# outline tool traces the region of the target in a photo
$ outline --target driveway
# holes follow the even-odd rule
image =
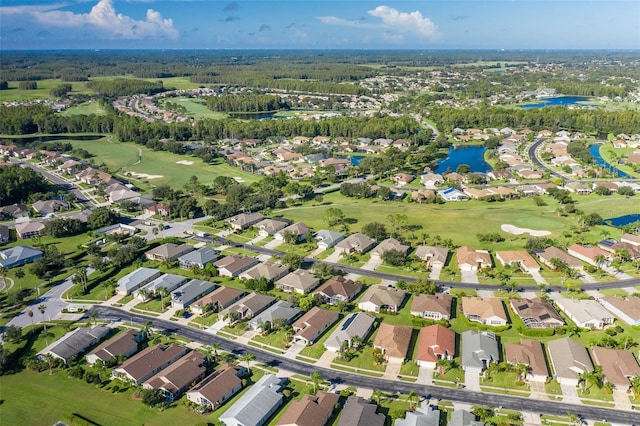
[[[325,262],[334,263],[338,263],[341,257],[341,252],[338,252],[334,251],[334,252],[330,254],[327,258],[324,259]]]
[[[264,245],[265,248],[270,249],[274,249],[280,245],[284,243],[284,241],[275,239],[271,241]]]
[[[373,271],[384,261],[379,257],[377,256],[371,256],[371,257],[362,267],[361,265],[361,269]]]
[[[439,279],[442,268],[443,267],[437,266],[432,266],[432,267],[429,278],[432,280],[437,280]]]
[[[462,282],[471,283],[479,283],[479,281],[477,275],[477,271],[461,271],[461,280]]]
[[[540,271],[529,271],[530,274],[537,284],[541,284],[548,285],[548,284],[544,278],[543,278],[539,272]]]

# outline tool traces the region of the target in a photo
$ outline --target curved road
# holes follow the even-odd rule
[[[422,397],[427,396],[471,404],[481,404],[489,406],[509,408],[514,410],[565,416],[568,411],[590,419],[599,420],[605,419],[610,422],[625,424],[640,424],[640,413],[590,406],[576,405],[551,401],[541,401],[525,398],[428,385],[420,385],[407,382],[387,380],[365,376],[319,367],[271,353],[251,346],[251,351],[259,362],[275,367],[280,367],[298,374],[307,375],[314,371],[319,372],[324,379],[336,384],[343,384],[372,389],[378,388],[387,392],[398,392],[407,395],[412,389]],[[97,312],[99,317],[107,320],[129,322],[140,324],[151,321],[153,327],[188,338],[192,341],[208,345],[219,343],[224,350],[237,354],[245,353],[246,347],[229,340],[177,323],[137,314],[115,308],[103,306],[93,306],[89,312]]]

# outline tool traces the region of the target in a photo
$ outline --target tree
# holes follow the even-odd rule
[[[152,334],[152,322],[149,320],[145,322],[142,327],[142,332],[145,336],[147,340],[149,340]]]
[[[33,309],[32,311],[31,309],[27,311],[27,315],[28,315],[31,321],[32,329],[31,327],[30,333],[33,333],[34,326],[33,319],[33,315],[34,317]]]
[[[341,225],[345,219],[345,215],[343,211],[338,208],[332,207],[327,209],[324,215],[324,219],[329,227],[332,227],[337,225]]]
[[[38,307],[38,309],[40,312],[42,316],[43,323],[44,329],[45,335],[47,330],[45,319],[44,313],[45,314],[47,308],[46,305],[42,304],[41,303]],[[48,347],[48,339],[46,339],[46,344]]]
[[[411,390],[408,395],[409,409],[412,410],[414,409],[418,402],[419,401],[418,396],[414,390]]]
[[[391,249],[383,252],[381,256],[382,260],[386,263],[392,266],[396,266],[396,267],[404,265],[406,261],[406,254],[399,250],[395,249]]]
[[[116,223],[119,219],[119,215],[110,209],[106,207],[98,207],[91,212],[87,218],[87,225],[90,230],[98,229]]]
[[[17,269],[14,274],[15,276],[18,280],[19,285],[19,289],[22,290],[22,279],[24,278],[25,274],[25,272],[21,269]]]
[[[253,362],[256,358],[254,354],[249,352],[246,352],[240,357],[241,361],[247,362],[247,369],[250,370],[250,364],[252,360]]]
[[[22,338],[22,328],[14,325],[7,326],[4,332],[4,336],[6,340],[12,343],[18,343]]]
[[[301,267],[303,259],[301,256],[294,253],[287,253],[282,257],[281,262],[288,267],[293,270],[299,269]]]
[[[164,402],[166,398],[165,397],[163,392],[159,389],[143,389],[141,393],[142,398],[142,402],[149,407],[153,407]]]
[[[81,267],[77,267],[75,270],[73,278],[72,277],[72,282],[77,285],[80,285],[82,290],[82,294],[86,294],[87,290],[87,282],[88,280],[86,268],[83,266]]]
[[[471,167],[469,165],[465,164],[460,164],[456,169],[456,173],[461,174],[465,174],[470,172],[471,171]]]
[[[91,321],[92,321],[94,325],[97,323],[98,313],[97,311],[92,311],[89,316]]]
[[[165,297],[169,296],[171,294],[170,293],[167,288],[163,287],[159,287],[157,290],[157,292],[160,296],[161,302],[161,308],[163,312],[165,308],[164,301]]]
[[[317,389],[319,385],[323,380],[321,374],[315,371],[310,374],[310,378],[313,383],[314,387],[314,395],[317,391]]]
[[[388,237],[388,233],[384,224],[377,222],[372,222],[365,224],[362,228],[362,233],[365,235],[378,241],[382,241]]]
[[[381,399],[384,395],[382,391],[381,390],[376,388],[372,393],[372,399],[374,399],[379,406]]]

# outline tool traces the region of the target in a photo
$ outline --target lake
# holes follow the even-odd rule
[[[618,227],[618,226],[622,226],[630,224],[635,222],[639,222],[640,220],[640,214],[629,214],[631,215],[627,215],[614,218],[605,219],[603,222],[607,223],[611,223],[611,225]]]
[[[598,165],[606,169],[613,174],[619,177],[624,178],[630,177],[626,173],[618,169],[604,160],[599,152],[600,145],[594,144],[589,147],[589,150]]]
[[[245,120],[256,120],[269,119],[273,119],[277,111],[273,112],[255,113],[231,113],[229,114],[231,118]]]
[[[571,96],[558,96],[560,97],[544,98],[540,99],[538,103],[523,105],[519,108],[526,109],[531,109],[547,107],[552,106],[565,106],[575,104],[579,102],[583,102],[588,100],[589,98],[585,97]]]
[[[458,166],[462,164],[466,164],[470,166],[472,172],[477,172],[486,173],[491,171],[491,166],[484,160],[483,155],[487,148],[483,146],[450,146],[447,157],[439,161],[436,166],[434,172],[439,173],[444,173],[449,168],[451,172],[455,172]]]

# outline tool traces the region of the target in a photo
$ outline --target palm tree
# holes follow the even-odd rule
[[[149,320],[143,324],[142,331],[145,335],[147,339],[150,338],[150,337],[152,333],[152,322]]]
[[[160,296],[161,302],[161,308],[163,312],[165,308],[164,305],[164,298],[170,295],[169,291],[165,287],[161,287],[159,288],[158,288],[157,292]]]
[[[320,373],[314,371],[314,372],[311,373],[310,377],[313,383],[314,387],[314,395],[317,391],[318,386],[322,381],[323,379]]]
[[[408,395],[409,408],[412,409],[416,406],[418,401],[418,397],[415,391],[413,390],[411,390]]]
[[[86,268],[84,266],[76,268],[72,281],[74,284],[78,284],[81,285],[82,290],[83,294],[86,294],[87,277],[87,273]]]
[[[250,364],[252,360],[253,362],[256,358],[254,354],[249,352],[246,352],[240,357],[241,361],[247,362],[247,367],[249,371],[250,369]]]
[[[379,389],[375,388],[372,394],[372,397],[376,402],[379,406],[381,398],[384,396],[383,392]]]
[[[47,306],[43,304],[40,304],[38,307],[38,309],[40,312],[41,313],[44,326],[45,332],[46,330],[46,326],[45,319],[44,315],[47,308]]]
[[[30,332],[33,333],[34,326],[33,319],[34,314],[32,310],[28,310],[30,311],[27,311],[27,315],[29,316],[31,321],[32,327]]]
[[[19,269],[15,271],[15,276],[19,281],[19,289],[22,290],[22,286],[21,284],[23,279],[25,275],[25,272],[21,269]]]
[[[210,346],[213,351],[215,360],[217,361],[219,358],[219,352],[217,351],[221,350],[221,346],[220,343],[216,342],[215,342],[210,345]]]
[[[90,320],[93,322],[94,326],[97,322],[98,313],[96,311],[92,311],[90,314]]]

